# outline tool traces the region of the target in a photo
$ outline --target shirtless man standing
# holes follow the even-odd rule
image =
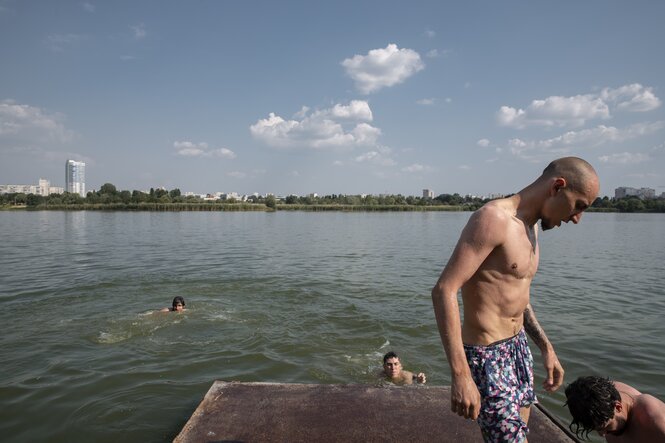
[[[562,222],[579,222],[583,212],[593,203],[599,192],[598,177],[592,166],[581,158],[567,157],[553,161],[534,182],[513,196],[489,202],[471,216],[451,257],[432,291],[433,304],[438,328],[451,370],[451,409],[460,416],[478,420],[485,441],[526,441],[527,425],[531,404],[536,401],[533,385],[533,362],[526,338],[525,331],[540,349],[547,375],[543,385],[547,391],[555,391],[562,384],[564,371],[551,344],[537,321],[529,300],[531,282],[537,270],[539,258],[537,223],[545,230],[560,226]],[[465,312],[462,326],[457,296],[460,288]]]
[[[646,442],[665,442],[665,404],[657,398],[647,394],[643,394],[631,386],[608,378],[593,376],[579,378],[566,388],[567,405],[573,418],[570,429],[582,438],[588,438],[589,432],[596,431],[609,442],[633,442],[637,443]]]

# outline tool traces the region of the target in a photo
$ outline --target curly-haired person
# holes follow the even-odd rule
[[[597,432],[609,442],[665,442],[665,403],[650,395],[642,393],[627,384],[601,377],[593,376],[579,377],[564,390],[567,400],[566,404],[573,418],[570,429],[580,437],[588,439],[589,434],[593,431]]]

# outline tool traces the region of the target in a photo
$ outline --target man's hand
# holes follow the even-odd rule
[[[426,383],[426,376],[425,374],[421,372],[416,375],[414,375],[414,381],[416,381],[418,383],[422,384]]]
[[[546,379],[543,383],[544,389],[549,392],[554,392],[562,385],[564,377],[564,371],[553,349],[551,349],[543,353],[543,361],[546,372]]]
[[[461,416],[467,418],[475,420],[479,414],[481,401],[480,394],[473,380],[467,376],[468,377],[453,378],[451,386],[451,410]]]

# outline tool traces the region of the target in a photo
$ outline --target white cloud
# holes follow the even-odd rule
[[[394,44],[390,44],[385,48],[370,50],[367,55],[357,55],[345,60],[341,63],[346,69],[347,74],[354,80],[357,88],[363,94],[368,94],[379,90],[385,87],[390,87],[403,82],[410,77],[425,67],[419,54],[415,51],[406,48],[400,49]]]
[[[203,142],[197,144],[189,141],[176,141],[173,145],[176,149],[178,155],[188,157],[217,157],[229,159],[233,159],[236,158],[236,154],[232,151],[226,148],[210,149],[207,143]]]
[[[51,50],[55,52],[59,52],[63,51],[67,48],[78,45],[81,42],[86,38],[84,35],[69,33],[71,34],[53,34],[46,37],[46,44]]]
[[[383,149],[381,150],[369,151],[355,158],[355,162],[361,163],[365,162],[381,166],[393,166],[397,163],[388,155],[390,150]]]
[[[63,143],[71,142],[74,137],[74,133],[66,129],[61,121],[65,118],[60,114],[49,113],[37,107],[28,105],[18,104],[12,100],[0,101],[0,141],[24,144]]]
[[[428,51],[425,55],[428,58],[436,58],[443,57],[447,56],[452,53],[452,50],[448,49],[441,50],[435,49],[433,49]]]
[[[225,158],[232,159],[236,158],[236,154],[232,151],[226,148],[221,148],[216,150],[212,151],[214,155]]]
[[[402,172],[413,173],[428,172],[432,169],[428,166],[416,163],[413,164],[402,168]]]
[[[650,160],[650,156],[648,154],[640,153],[636,153],[622,152],[598,157],[599,161],[604,163],[615,164],[633,164],[646,162]]]
[[[531,126],[562,127],[581,127],[589,120],[600,119],[607,119],[611,117],[611,109],[629,112],[645,112],[658,108],[661,104],[660,99],[654,95],[652,88],[646,87],[636,83],[614,89],[608,88],[603,89],[600,94],[592,94],[578,95],[569,97],[553,96],[540,100],[533,100],[529,106],[525,109],[508,106],[502,106],[497,113],[497,120],[500,125],[521,129]]]
[[[605,88],[600,95],[603,100],[613,103],[618,110],[633,112],[644,112],[653,110],[657,108],[661,105],[660,99],[653,94],[653,90],[649,87],[645,87],[637,83],[626,85],[615,89]]]
[[[249,127],[254,137],[273,147],[322,149],[331,148],[346,149],[358,146],[375,146],[381,130],[366,123],[372,121],[373,117],[370,107],[366,101],[353,101],[346,105],[336,104],[332,108],[310,112],[309,108],[305,107],[291,120],[287,120],[273,113],[269,114],[268,118],[259,120]]]
[[[432,30],[428,29],[425,32],[425,34],[427,37],[432,38],[436,36],[436,32]]]
[[[471,167],[467,165],[463,164],[458,166],[458,169],[465,171],[467,171],[471,169]]]
[[[488,147],[490,144],[490,140],[484,138],[477,141],[477,145],[481,147]]]
[[[636,138],[653,133],[665,127],[665,122],[661,121],[650,123],[639,123],[631,125],[627,128],[621,129],[611,126],[600,125],[595,128],[587,129],[579,131],[570,131],[560,136],[546,140],[540,141],[537,144],[544,149],[550,149],[554,147],[573,147],[580,148],[585,147],[590,148],[613,142],[620,142]]]
[[[347,106],[339,104],[335,105],[329,110],[320,111],[320,117],[328,117],[340,119],[346,119],[366,121],[372,121],[373,117],[371,109],[366,101],[354,100]]]
[[[624,128],[619,128],[611,126],[600,125],[594,128],[577,131],[569,131],[559,136],[548,139],[536,141],[524,141],[518,138],[509,140],[508,147],[512,154],[525,159],[531,159],[543,155],[559,154],[595,148],[612,143],[618,143],[648,135],[665,128],[665,120],[647,123],[637,123]]]
[[[499,124],[520,129],[529,126],[547,126],[564,127],[568,126],[577,127],[581,126],[589,119],[601,118],[605,119],[610,117],[608,105],[599,98],[589,95],[579,95],[572,97],[551,96],[543,100],[535,100],[525,109],[517,109],[507,106],[502,106],[499,111],[497,117]]]
[[[133,32],[135,38],[138,40],[145,38],[147,36],[147,32],[143,23],[139,23],[141,24],[130,26],[130,27]]]
[[[431,105],[432,105],[435,103],[435,99],[433,98],[426,98],[415,101],[417,104],[426,106]]]
[[[234,178],[242,179],[246,177],[247,175],[246,173],[239,171],[231,171],[226,174],[226,175],[231,177]]]
[[[528,149],[528,144],[522,140],[517,138],[515,138],[508,141],[508,146],[510,150],[513,154],[517,155],[521,154],[524,150]]]
[[[87,2],[83,2],[81,5],[85,11],[92,13],[96,12],[95,11],[95,6],[92,4]]]
[[[136,56],[128,55],[124,55],[120,56],[121,61],[131,61],[136,59],[137,58]]]
[[[342,161],[338,160],[337,160],[333,162],[333,165],[336,166],[342,166],[345,164]]]

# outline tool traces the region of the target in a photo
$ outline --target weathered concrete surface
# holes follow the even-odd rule
[[[174,442],[178,443],[209,442],[382,442],[483,442],[476,422],[459,418],[449,410],[450,387],[411,386],[407,387],[378,387],[363,385],[336,385],[222,382],[216,381]],[[533,408],[529,422],[529,441],[537,443],[576,442],[538,408]]]

